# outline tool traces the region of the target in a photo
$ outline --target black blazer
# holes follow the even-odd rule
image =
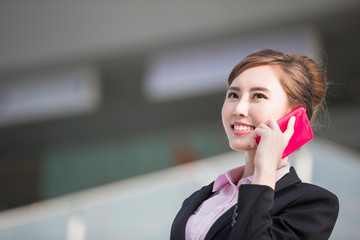
[[[209,230],[204,240],[214,239],[221,240],[229,239],[233,240],[238,239],[283,239],[287,240],[292,239],[313,239],[315,240],[328,239],[335,224],[338,215],[339,207],[338,198],[332,193],[320,187],[314,185],[301,182],[296,173],[294,168],[290,167],[290,172],[280,179],[276,184],[275,191],[271,188],[267,186],[251,184],[245,184],[240,186],[239,191],[238,202],[218,219]],[[185,229],[188,219],[202,203],[212,195],[213,181],[211,184],[202,188],[194,193],[185,200],[172,225],[170,240],[185,239]]]

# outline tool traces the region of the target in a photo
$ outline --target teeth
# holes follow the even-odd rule
[[[247,131],[255,129],[254,128],[249,126],[239,125],[234,125],[234,130],[239,131]]]

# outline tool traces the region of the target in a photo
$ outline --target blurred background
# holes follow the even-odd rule
[[[221,121],[220,113],[225,94],[227,77],[233,66],[249,53],[262,48],[273,48],[288,52],[309,55],[323,65],[331,82],[327,98],[329,117],[322,119],[314,140],[294,157],[293,164],[298,167],[303,179],[328,188],[339,196],[341,207],[339,218],[332,239],[356,239],[360,233],[356,225],[360,220],[359,204],[360,192],[357,183],[360,179],[360,76],[358,64],[360,53],[360,0],[283,1],[279,0],[249,1],[170,1],[160,0],[78,1],[2,1],[0,9],[0,239],[7,239],[168,239],[171,223],[182,201],[194,190],[211,181],[224,171],[240,164],[244,155],[230,152]]]

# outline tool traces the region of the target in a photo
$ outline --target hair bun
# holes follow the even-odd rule
[[[312,103],[312,117],[315,117],[316,114],[321,111],[324,110],[325,106],[325,99],[328,83],[324,72],[316,62],[310,58],[303,55],[293,54],[289,56],[291,56],[299,63],[303,66],[306,71],[307,75],[308,80],[309,79],[312,89],[312,96],[313,94]]]

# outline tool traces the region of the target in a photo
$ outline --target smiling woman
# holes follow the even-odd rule
[[[325,76],[317,64],[308,57],[295,54],[290,55],[274,50],[266,49],[251,54],[234,67],[229,76],[228,89],[222,111],[222,120],[231,148],[237,151],[244,151],[246,158],[245,165],[228,171],[218,177],[215,181],[192,194],[184,202],[172,225],[171,234],[171,239],[328,239],[335,224],[338,215],[339,205],[337,197],[332,193],[318,186],[301,182],[297,175],[295,170],[288,162],[288,157],[282,158],[283,153],[294,132],[295,118],[290,118],[286,129],[283,133],[276,121],[280,118],[299,106],[305,106],[307,117],[314,122],[315,116],[323,106],[327,84]],[[256,145],[257,137],[261,137],[260,143]]]

